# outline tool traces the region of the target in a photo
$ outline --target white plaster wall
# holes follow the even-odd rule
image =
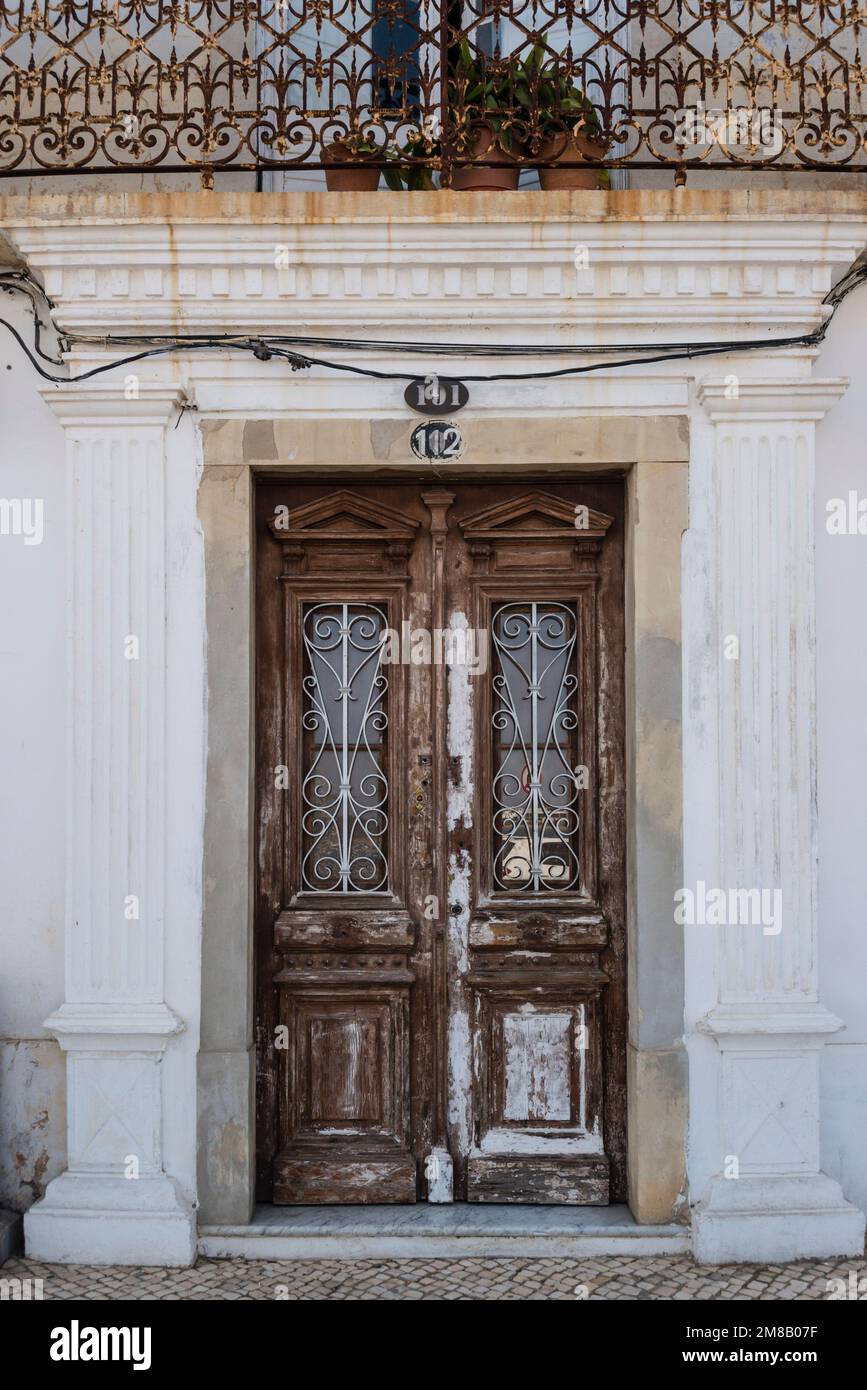
[[[867,991],[867,897],[863,869],[867,860],[867,621],[864,610],[867,593],[867,535],[828,535],[826,505],[829,498],[847,498],[850,489],[867,499],[867,290],[861,287],[840,307],[816,367],[819,376],[844,375],[852,380],[848,392],[819,425],[817,439],[816,522],[818,774],[819,818],[819,913],[821,996],[827,1007],[844,1021],[845,1029],[831,1039],[823,1052],[822,1099],[823,1170],[840,1182],[847,1197],[863,1208],[867,1200]]]
[[[683,752],[684,774],[683,837],[684,885],[697,880],[693,865],[699,865],[708,882],[719,882],[718,864],[718,828],[713,810],[718,803],[719,785],[716,752],[719,733],[714,698],[714,655],[719,639],[709,562],[714,546],[714,429],[692,386],[690,411],[689,524],[682,546],[683,640]],[[684,929],[685,1033],[689,1062],[688,1172],[690,1205],[694,1204],[718,1166],[719,1142],[718,1048],[714,1040],[696,1026],[713,1008],[717,995],[714,954],[706,932]],[[716,1123],[701,1122],[700,1097],[711,1097]],[[728,359],[715,359],[714,372],[723,375],[731,369]]]
[[[180,1185],[186,1199],[196,1197],[196,1061],[199,1045],[202,900],[202,860],[206,740],[205,653],[206,649],[203,539],[196,506],[201,467],[201,443],[193,414],[183,414],[176,429],[172,421],[167,434],[166,531],[167,620],[165,652],[167,675],[165,1003],[184,1021],[184,1031],[168,1045],[162,1062],[164,1168]]]
[[[22,536],[0,534],[0,757],[3,813],[0,831],[0,1205],[22,1211],[41,1195],[46,1183],[65,1167],[65,1091],[63,1062],[58,1044],[41,1025],[64,998],[65,614],[64,438],[62,429],[36,392],[37,377],[6,330],[0,332],[0,498],[42,499],[45,532],[41,545],[25,545]],[[0,294],[0,315],[13,324],[27,341],[32,341],[32,321],[25,299]]]
[[[6,330],[0,332],[0,498],[42,498],[45,535],[41,545],[25,545],[22,537],[0,535],[0,737],[3,810],[0,819],[0,1205],[25,1211],[66,1164],[66,1064],[59,1046],[41,1025],[64,1001],[65,802],[67,711],[66,646],[66,475],[64,430],[38,393],[40,380]],[[162,1063],[165,1074],[163,1128],[165,1165],[189,1199],[195,1196],[195,1069],[198,1039],[205,714],[204,685],[204,571],[197,503],[200,436],[188,414],[175,429],[169,424],[166,492],[168,617],[167,629],[166,1001],[184,1022],[184,1032],[170,1042]],[[0,313],[32,344],[32,318],[23,297],[1,296]]]

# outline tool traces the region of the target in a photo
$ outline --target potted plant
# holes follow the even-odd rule
[[[475,161],[490,156],[501,167],[484,167],[474,164],[456,168],[452,175],[452,189],[517,189],[520,171],[521,143],[511,117],[507,114],[516,101],[512,90],[515,70],[505,75],[495,74],[475,57],[466,40],[461,40],[457,59],[448,86],[450,110],[459,111],[465,117],[461,127],[466,131],[462,150]]]
[[[529,123],[536,126],[538,134],[532,141],[534,158],[537,162],[541,189],[594,189],[611,185],[608,171],[599,167],[565,166],[565,161],[601,161],[607,153],[608,143],[602,135],[599,117],[594,105],[573,80],[561,72],[555,59],[548,57],[543,46],[537,44],[521,66],[521,73],[515,85],[515,96],[527,110]]]
[[[532,150],[542,189],[592,189],[610,186],[608,171],[595,164],[582,166],[577,161],[602,161],[608,148],[595,107],[571,78],[564,75],[543,45],[536,45],[525,60],[511,59],[505,73],[492,73],[475,56],[466,40],[462,40],[447,88],[453,127],[463,132],[460,151],[477,162],[454,169],[451,186],[456,189],[514,189],[518,186],[521,156]],[[432,168],[417,161],[422,152],[429,158],[442,156],[441,143],[420,134],[409,139],[384,173],[390,189],[428,190],[434,187]],[[498,167],[482,167],[486,156],[497,162]]]
[[[382,149],[374,142],[357,134],[347,133],[324,145],[322,149],[322,158],[325,169],[326,188],[330,191],[375,191],[379,184],[380,170],[372,161],[382,158]],[[333,162],[348,160],[359,161],[351,167],[339,168],[328,166]]]
[[[416,140],[408,139],[397,156],[393,156],[389,167],[384,169],[384,176],[387,187],[393,191],[404,189],[411,191],[429,191],[434,189],[433,170],[429,165],[417,162],[420,155],[424,154],[427,158],[440,157],[441,149],[439,141],[429,139],[420,133]]]

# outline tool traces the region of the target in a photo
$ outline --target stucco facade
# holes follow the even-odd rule
[[[0,213],[7,263],[29,268],[53,301],[55,326],[77,338],[66,358],[71,376],[118,357],[100,335],[283,334],[454,344],[432,366],[454,378],[578,365],[565,349],[629,346],[617,359],[678,344],[719,343],[729,350],[546,379],[478,382],[459,418],[464,452],[440,477],[626,477],[626,666],[629,1219],[634,1239],[687,1238],[700,1261],[769,1260],[861,1252],[864,1240],[867,1028],[857,871],[863,837],[861,716],[865,677],[858,598],[867,576],[864,535],[829,530],[829,502],[858,492],[865,389],[863,288],[842,304],[821,348],[771,344],[816,330],[830,311],[824,301],[867,244],[865,195],[679,191],[465,194],[91,194],[3,199]],[[3,870],[8,910],[3,1039],[11,1080],[0,1166],[0,1203],[23,1210],[30,1254],[79,1263],[190,1263],[198,1246],[231,1253],[255,1237],[252,890],[254,872],[252,496],[257,479],[351,472],[360,479],[416,477],[403,385],[211,348],[172,352],[74,384],[42,382],[10,340],[0,378],[6,496],[44,500],[42,543],[7,534],[0,545],[14,668],[2,695],[11,769]],[[783,916],[762,928],[677,921],[678,891],[779,889]],[[366,367],[406,371],[408,354],[386,346],[363,355]],[[29,308],[10,299],[7,315],[27,337]],[[352,364],[359,354],[337,346],[319,355]],[[518,342],[527,351],[504,362],[493,349]],[[137,900],[134,932],[122,927],[129,897]],[[124,1169],[131,1150],[140,1158],[135,1182]]]

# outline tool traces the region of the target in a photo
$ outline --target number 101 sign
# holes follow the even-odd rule
[[[404,392],[404,398],[410,408],[421,414],[430,415],[441,415],[450,414],[462,408],[469,402],[469,392],[467,386],[460,380],[431,373],[423,377],[419,377],[412,380]]]

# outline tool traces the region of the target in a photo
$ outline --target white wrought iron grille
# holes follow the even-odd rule
[[[301,889],[306,892],[367,894],[387,891],[389,878],[387,851],[388,789],[385,755],[388,715],[386,704],[388,681],[381,668],[387,633],[386,615],[374,605],[359,603],[325,603],[307,608],[302,626],[307,670],[303,678],[305,747],[303,787]]]
[[[578,847],[579,814],[577,807],[579,784],[573,767],[578,720],[574,702],[579,680],[574,671],[577,633],[574,610],[559,602],[531,602],[498,605],[493,615],[492,634],[495,657],[493,728],[494,732],[493,813],[493,876],[496,889],[529,892],[577,890],[580,878]]]

